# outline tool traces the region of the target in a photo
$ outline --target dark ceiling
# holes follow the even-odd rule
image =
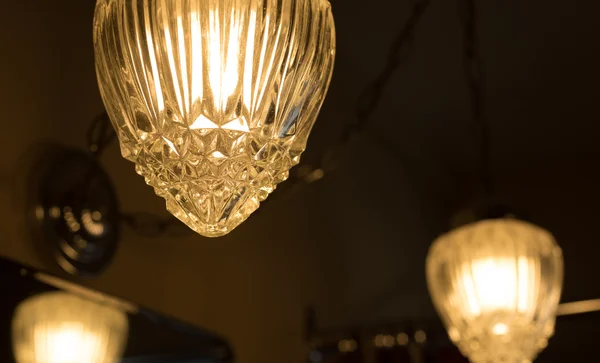
[[[242,363],[300,362],[305,353],[302,316],[305,305],[314,305],[324,326],[403,320],[431,319],[435,316],[425,285],[424,262],[430,242],[445,229],[450,215],[465,202],[474,188],[477,142],[474,126],[469,121],[469,105],[462,65],[461,27],[455,1],[434,1],[417,27],[411,52],[395,74],[365,132],[353,138],[338,161],[338,170],[292,194],[276,191],[271,201],[232,234],[216,240],[201,238],[144,238],[125,228],[120,250],[111,268],[98,279],[81,282],[229,336]],[[492,128],[492,171],[499,195],[521,208],[554,233],[564,251],[566,270],[563,302],[600,297],[600,284],[594,279],[600,248],[596,237],[600,200],[600,160],[598,95],[600,52],[598,20],[600,3],[586,0],[567,1],[549,0],[513,1],[479,1],[479,31],[486,78],[486,113]],[[19,157],[40,140],[51,139],[82,148],[88,122],[103,110],[95,79],[91,30],[94,2],[79,0],[7,2],[0,13],[0,102],[3,112],[0,170],[0,254],[39,267],[46,267],[27,238],[22,224],[23,196],[14,188],[24,173]],[[331,89],[311,138],[305,160],[314,161],[336,140],[344,123],[354,121],[356,98],[382,67],[389,45],[408,16],[411,1],[332,0],[338,35],[338,54]],[[124,211],[148,211],[166,216],[163,204],[133,171],[133,165],[120,158],[115,144],[102,160],[113,179]],[[585,320],[569,320],[549,344],[555,352],[569,352],[571,347],[592,346],[600,327]],[[545,353],[539,361],[552,362],[554,356]]]

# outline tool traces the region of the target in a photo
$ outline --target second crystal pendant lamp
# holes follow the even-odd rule
[[[561,250],[550,233],[532,224],[512,218],[495,218],[477,221],[458,228],[438,238],[430,249],[427,259],[427,277],[429,288],[434,304],[444,323],[452,340],[473,363],[499,362],[531,362],[546,345],[554,330],[555,317],[562,287],[563,265]]]
[[[332,73],[335,53],[335,30],[329,2],[325,0],[98,0],[95,14],[94,37],[97,74],[102,97],[120,141],[122,155],[136,164],[136,170],[166,203],[168,210],[195,231],[205,236],[214,237],[226,234],[245,220],[288,174],[288,170],[298,162],[326,93]]]
[[[548,231],[531,223],[514,218],[514,213],[494,201],[489,168],[491,151],[489,126],[483,116],[481,71],[477,51],[476,15],[475,0],[464,0],[465,20],[465,66],[471,92],[472,118],[481,128],[481,183],[485,192],[478,206],[469,209],[451,231],[439,237],[430,248],[426,263],[426,273],[429,290],[435,307],[446,327],[450,338],[473,363],[502,362],[531,362],[548,343],[548,338],[553,334],[556,314],[562,288],[563,274],[563,261],[561,249]]]

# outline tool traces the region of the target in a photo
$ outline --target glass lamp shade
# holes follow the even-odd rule
[[[548,338],[553,334],[556,312],[562,288],[563,270],[562,252],[550,233],[532,224],[514,219],[493,219],[476,222],[456,229],[438,238],[431,247],[426,264],[428,286],[436,309],[441,317],[452,340],[472,362],[530,362],[546,347]]]
[[[136,170],[165,202],[168,210],[195,231],[205,236],[214,237],[226,234],[245,220],[288,174],[289,169],[298,162],[323,101],[332,75],[335,51],[335,31],[330,5],[327,0],[97,0],[94,34],[97,74],[102,97],[120,141],[122,156],[136,163]]]
[[[128,335],[128,322],[126,314],[121,311],[106,305],[102,305],[65,292],[52,292],[35,296],[25,301],[18,306],[13,317],[12,336],[15,358],[17,363],[116,363],[120,361]]]

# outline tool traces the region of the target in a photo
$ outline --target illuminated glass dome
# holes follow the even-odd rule
[[[546,347],[548,338],[553,334],[556,312],[561,292],[563,275],[563,262],[561,250],[550,233],[532,224],[514,219],[503,218],[479,221],[456,229],[438,238],[429,251],[426,270],[429,290],[435,306],[445,325],[451,339],[472,362],[528,362],[533,360],[542,349]]]
[[[118,135],[123,156],[136,164],[136,170],[166,203],[167,209],[196,232],[211,237],[227,234],[249,216],[279,183],[287,179],[289,169],[298,163],[325,96],[332,75],[335,52],[335,32],[331,7],[327,0],[268,0],[248,1],[226,0],[97,0],[94,39],[98,80],[104,103]]]
[[[53,292],[37,295],[26,300],[17,307],[13,317],[12,331],[13,349],[17,363],[116,363],[120,361],[128,335],[128,321],[125,313],[113,307],[96,303],[78,296],[63,292]]]

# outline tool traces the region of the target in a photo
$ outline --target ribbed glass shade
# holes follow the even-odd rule
[[[94,35],[97,74],[103,100],[120,140],[122,156],[136,163],[136,170],[166,203],[168,210],[198,233],[212,237],[226,234],[246,219],[279,183],[287,179],[289,168],[297,164],[325,96],[332,74],[335,51],[335,30],[329,2],[325,0],[97,0]]]
[[[431,247],[427,260],[427,278],[429,290],[435,306],[445,325],[452,340],[472,362],[530,362],[547,344],[548,338],[553,334],[556,312],[562,288],[563,270],[562,252],[550,233],[532,224],[514,219],[496,219],[481,221],[458,228],[438,238]]]
[[[20,304],[14,313],[12,331],[13,349],[17,363],[116,363],[120,361],[128,335],[128,322],[126,314],[110,306],[98,304],[74,295],[63,292],[51,292],[32,297]]]

